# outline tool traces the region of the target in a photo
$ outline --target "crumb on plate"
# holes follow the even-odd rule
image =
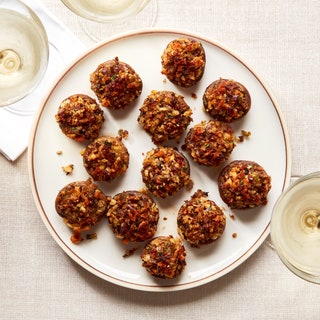
[[[62,166],[62,170],[67,174],[65,175],[71,175],[74,169],[74,165],[72,164],[68,164],[70,165]]]

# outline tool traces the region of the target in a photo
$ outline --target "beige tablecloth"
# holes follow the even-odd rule
[[[320,319],[320,287],[301,280],[289,272],[266,241],[246,262],[218,280],[190,290],[167,293],[152,293],[136,291],[113,285],[94,276],[72,261],[60,248],[49,234],[38,214],[33,201],[29,185],[27,167],[27,156],[25,152],[16,162],[10,162],[0,156],[1,189],[0,216],[0,319],[24,319],[190,319]],[[160,27],[171,27],[199,33],[216,40],[235,52],[253,68],[268,84],[277,98],[288,126],[292,150],[292,176],[302,175],[319,169],[320,140],[320,75],[320,2],[316,0],[275,1],[271,0],[254,1],[190,0],[179,1],[159,0],[158,14],[153,26]],[[42,0],[43,4],[59,19],[72,30],[87,47],[94,43],[84,32],[79,19],[57,0]]]

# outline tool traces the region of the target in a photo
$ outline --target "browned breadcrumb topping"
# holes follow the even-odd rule
[[[192,111],[191,109],[182,96],[170,91],[157,91],[153,90],[144,101],[144,102],[140,109],[140,113],[138,117],[138,122],[151,137],[154,144],[159,144],[165,141],[173,139],[179,139],[186,129],[189,124],[192,120]]]
[[[193,180],[190,179],[188,183],[187,183],[185,187],[187,191],[191,191],[193,189],[194,185],[194,184]]]
[[[185,268],[186,264],[186,252],[184,247],[180,238],[175,238],[171,235],[167,236],[160,236],[153,239],[147,243],[141,255],[142,261],[142,265],[151,275],[156,277],[161,278],[171,279],[176,277],[182,273]]]
[[[100,64],[90,76],[91,88],[98,98],[102,106],[112,109],[118,110],[119,109],[123,109],[127,107],[135,100],[139,97],[142,91],[142,81],[140,77],[131,66],[126,63],[119,61],[118,56],[113,60],[109,60]]]
[[[197,99],[197,94],[195,93],[191,93],[191,97],[194,99]]]
[[[188,242],[193,247],[199,247],[204,244],[208,244],[213,242],[220,238],[224,231],[226,224],[226,218],[223,212],[214,201],[208,199],[208,193],[198,190],[192,195],[191,199],[186,201],[181,207],[178,213],[177,222],[179,235]]]
[[[235,215],[233,214],[229,214],[229,217],[233,220],[235,220]]]
[[[87,240],[96,240],[98,238],[97,233],[90,233],[92,234],[87,234],[86,237]]]
[[[219,192],[222,199],[231,209],[244,209],[253,208],[258,206],[267,204],[267,195],[271,188],[271,178],[261,166],[254,161],[236,160],[227,165],[220,173],[218,179]]]
[[[206,59],[204,48],[200,42],[191,38],[180,38],[172,41],[168,44],[161,57],[162,69],[162,73],[174,84],[184,87],[191,87],[201,80],[205,69]]]
[[[250,95],[248,91],[242,84],[231,79],[220,79],[212,83],[207,87],[203,96],[203,103],[205,111],[207,112],[214,118],[221,121],[228,122],[228,123],[241,118],[247,114],[251,107],[251,99]]]
[[[74,165],[72,164],[68,164],[70,165],[62,166],[62,170],[67,174],[65,175],[71,175],[74,169]]]
[[[60,105],[55,118],[60,128],[65,135],[70,138],[77,141],[82,142],[86,140],[92,140],[98,137],[104,120],[104,116],[103,111],[95,100],[89,96],[82,94],[75,94],[63,100]]]
[[[127,139],[129,135],[129,132],[127,130],[123,129],[119,129],[118,132],[119,137],[121,137],[123,139]]]
[[[72,182],[61,189],[56,197],[55,204],[56,211],[63,219],[67,226],[73,230],[73,233],[71,237],[71,241],[76,244],[82,241],[81,232],[90,230],[90,228],[97,224],[106,213],[107,208],[109,204],[110,198],[104,195],[97,185],[93,183],[90,179],[83,181]]]
[[[251,132],[249,131],[241,130],[241,135],[238,136],[235,140],[236,143],[240,143],[244,141],[245,139],[249,139],[250,135],[251,137]]]
[[[141,242],[152,238],[157,230],[157,225],[159,218],[159,210],[155,202],[147,194],[137,191],[125,191],[118,194],[113,197],[110,203],[109,209],[107,213],[107,217],[111,227],[117,238],[121,239],[127,242]]]
[[[120,175],[124,174],[128,168],[129,162],[129,154],[127,149],[123,143],[120,137],[103,136],[96,139],[85,148],[81,153],[83,160],[84,166],[88,173],[94,180],[99,181],[105,181],[110,182]]]
[[[188,186],[190,183],[190,168],[188,160],[184,156],[184,155],[175,149],[170,147],[163,147],[161,146],[157,148],[149,151],[143,161],[143,166],[141,172],[143,181],[148,189],[154,196],[162,198],[175,194],[182,188]]]
[[[187,150],[195,162],[202,165],[217,167],[226,161],[230,156],[235,146],[233,130],[225,123],[215,120],[211,120],[207,121],[202,121],[190,129],[185,139],[185,143],[183,147]]]
[[[127,250],[126,250],[122,257],[125,258],[132,256],[138,249],[139,251],[139,247],[133,247],[135,248],[131,248]]]
[[[251,132],[250,131],[242,130],[241,131],[241,135],[245,138],[249,138],[251,136]]]

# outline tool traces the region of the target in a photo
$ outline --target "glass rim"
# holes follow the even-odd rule
[[[60,0],[64,5],[74,13],[79,16],[86,19],[97,22],[105,23],[124,20],[129,17],[137,14],[146,7],[146,5],[152,0],[137,0],[125,9],[119,13],[103,14],[95,13],[91,11],[84,6],[78,3],[78,1],[70,0]]]

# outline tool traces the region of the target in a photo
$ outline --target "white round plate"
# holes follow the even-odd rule
[[[289,181],[291,159],[287,131],[280,111],[272,95],[260,78],[240,59],[233,53],[211,40],[201,36],[175,30],[156,30],[152,29],[123,34],[98,45],[84,54],[63,73],[45,99],[42,107],[36,116],[29,147],[29,174],[34,198],[41,217],[52,236],[64,251],[75,261],[90,272],[106,280],[125,287],[147,291],[172,291],[196,287],[218,278],[234,269],[244,261],[258,248],[268,235],[271,214],[273,205]],[[81,93],[95,97],[90,88],[89,75],[102,62],[116,57],[131,65],[143,80],[143,90],[141,96],[131,107],[123,111],[112,111],[104,109],[106,119],[101,134],[117,135],[120,128],[129,132],[128,138],[123,140],[130,154],[130,165],[125,175],[111,183],[99,183],[106,194],[113,195],[124,190],[139,190],[144,188],[140,173],[143,155],[154,146],[150,138],[137,123],[139,108],[151,90],[171,90],[183,95],[193,111],[193,122],[190,126],[209,118],[202,108],[202,95],[209,84],[220,77],[233,79],[245,85],[251,94],[252,106],[247,116],[231,125],[237,135],[241,135],[241,130],[250,131],[252,136],[236,146],[228,162],[235,160],[253,160],[263,166],[272,179],[272,188],[269,194],[267,205],[253,210],[233,211],[227,208],[220,198],[217,186],[217,177],[221,168],[208,168],[194,164],[190,158],[191,176],[195,187],[190,191],[184,190],[172,197],[162,200],[156,199],[161,213],[157,235],[177,235],[176,217],[180,206],[198,189],[208,192],[210,198],[226,211],[227,224],[224,234],[217,242],[198,248],[191,248],[186,242],[187,258],[187,265],[183,274],[173,280],[159,280],[149,275],[141,265],[140,255],[143,244],[124,245],[113,234],[106,219],[88,233],[97,232],[97,240],[84,240],[79,246],[70,242],[71,231],[63,222],[55,210],[55,198],[60,189],[70,182],[87,179],[88,175],[83,166],[80,152],[85,146],[66,137],[60,130],[55,120],[55,115],[61,101],[72,94]],[[161,72],[161,54],[170,41],[181,36],[188,36],[198,39],[204,46],[207,62],[204,76],[198,85],[189,89],[182,89],[165,80]],[[75,165],[72,175],[66,175],[61,167],[69,164]],[[131,247],[139,249],[132,255],[124,259],[124,253]],[[175,145],[181,150],[183,139]],[[60,149],[62,154],[56,155]]]

